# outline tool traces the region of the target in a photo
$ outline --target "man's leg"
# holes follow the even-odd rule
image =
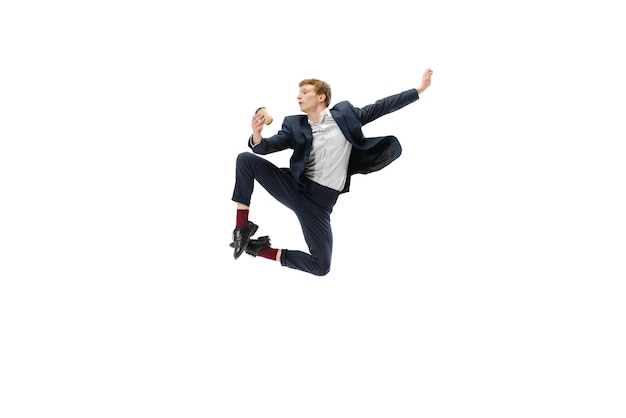
[[[290,174],[277,167],[269,161],[255,154],[248,152],[243,152],[237,157],[236,168],[236,180],[232,200],[237,203],[237,209],[249,210],[255,180],[280,202],[293,209],[293,203],[297,198],[297,191],[290,177]]]
[[[236,260],[246,249],[258,226],[249,220],[250,203],[254,187],[254,180],[258,181],[271,195],[289,207],[293,207],[293,199],[296,199],[298,194],[289,175],[264,158],[246,151],[238,156],[236,164],[236,180],[232,200],[236,202],[237,210],[236,224],[233,237],[234,256]],[[258,254],[265,258],[280,260],[277,250],[271,249],[264,249]]]
[[[305,240],[309,249],[309,254],[299,251],[283,249],[280,259],[282,265],[307,272],[319,276],[324,276],[329,272],[331,263],[333,243],[333,237],[330,217],[339,194],[338,192],[315,183],[311,183],[307,191],[303,193],[298,205],[294,210],[300,222]]]
[[[295,250],[291,250],[283,249],[279,255],[282,266],[288,267],[306,272],[318,276],[324,276],[330,271],[333,243],[333,237],[330,219],[330,213],[318,207],[313,206],[298,211],[297,215],[301,225],[305,241],[309,249],[309,253]]]

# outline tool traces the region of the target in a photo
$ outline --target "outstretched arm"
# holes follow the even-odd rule
[[[419,95],[420,95],[430,86],[431,82],[431,76],[433,72],[431,69],[426,69],[422,77],[422,82],[420,86],[416,89]]]

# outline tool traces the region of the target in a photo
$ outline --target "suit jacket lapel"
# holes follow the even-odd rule
[[[312,144],[313,137],[311,128],[308,122],[308,118],[305,114],[301,121],[300,128],[303,132],[305,140],[304,155],[304,159],[305,165],[307,161],[308,161]]]
[[[330,110],[331,114],[339,127],[341,131],[349,142],[354,144],[351,136],[349,127],[342,113],[343,112],[338,111],[333,108],[331,109]]]

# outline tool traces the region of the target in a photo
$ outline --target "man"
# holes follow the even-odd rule
[[[326,275],[330,270],[333,240],[330,216],[339,195],[349,191],[350,179],[353,174],[365,174],[382,169],[400,156],[401,148],[399,141],[393,136],[365,138],[361,130],[362,126],[384,115],[400,109],[418,100],[420,95],[430,86],[432,70],[428,69],[423,74],[420,86],[377,101],[362,108],[357,108],[347,101],[340,102],[330,109],[331,89],[327,83],[316,79],[307,79],[302,81],[297,99],[303,115],[288,116],[284,120],[281,130],[271,137],[263,138],[262,131],[265,120],[261,111],[254,114],[251,124],[253,132],[247,143],[254,153],[246,152],[239,154],[236,164],[236,179],[232,200],[236,202],[237,214],[232,244],[235,260],[245,251],[253,257],[258,256],[279,262],[284,266],[320,276]],[[293,250],[272,248],[269,236],[251,239],[259,227],[248,219],[252,194],[255,180],[275,198],[295,213],[300,223],[305,241],[309,248],[309,253]],[[289,168],[280,168],[256,154],[264,155],[286,149],[293,149]]]

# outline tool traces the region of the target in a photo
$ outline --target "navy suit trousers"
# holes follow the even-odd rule
[[[295,250],[281,249],[281,265],[320,276],[326,275],[330,269],[332,254],[333,239],[330,218],[333,208],[339,196],[339,192],[308,180],[306,189],[302,190],[293,178],[288,170],[279,168],[269,161],[253,153],[246,152],[239,154],[236,163],[236,180],[232,200],[250,206],[255,180],[272,196],[294,212],[300,223],[305,241],[309,249],[309,253]]]

